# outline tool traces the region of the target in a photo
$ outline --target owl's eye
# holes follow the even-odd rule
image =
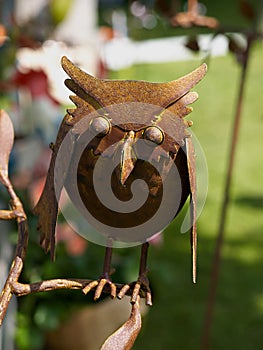
[[[98,116],[91,120],[90,125],[90,130],[98,137],[102,137],[108,134],[110,130],[111,126],[111,124],[109,120],[106,117],[102,116]]]
[[[163,142],[164,138],[164,136],[163,132],[159,127],[155,126],[148,126],[144,131],[143,137],[147,140],[152,142],[153,143],[157,145],[159,145]]]

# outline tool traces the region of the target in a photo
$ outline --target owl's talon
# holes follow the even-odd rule
[[[146,296],[146,305],[151,306],[152,306],[152,298],[151,291],[147,291]]]
[[[98,300],[100,297],[105,285],[108,284],[109,284],[110,288],[110,294],[113,299],[116,297],[116,285],[110,281],[111,280],[105,278],[101,278],[96,289],[94,297],[94,300]]]
[[[105,278],[104,278],[100,279],[100,280],[95,291],[94,298],[94,300],[98,300],[100,297],[104,287],[106,285],[107,281]]]
[[[118,299],[122,299],[125,295],[127,292],[131,287],[129,284],[125,284],[121,289],[117,296]]]
[[[94,300],[98,300],[100,298],[104,288],[106,284],[109,284],[110,288],[110,294],[112,298],[115,298],[116,296],[116,285],[106,278],[101,278],[100,280],[96,280],[91,282],[82,289],[84,290],[82,290],[84,294],[88,294],[91,290],[95,288]]]
[[[116,285],[111,281],[110,276],[110,275],[115,271],[111,269],[111,264],[110,266],[111,261],[112,249],[111,247],[106,247],[106,251],[104,261],[104,266],[102,275],[100,279],[90,282],[83,290],[84,294],[86,294],[95,288],[94,300],[98,300],[100,298],[104,288],[106,284],[108,284],[110,288],[110,294],[113,299],[116,298],[117,290]]]
[[[113,299],[115,299],[117,294],[117,289],[115,284],[111,282],[110,285],[111,289],[111,293],[110,294]]]
[[[151,290],[149,286],[149,280],[147,276],[148,271],[146,261],[147,263],[147,257],[149,245],[148,241],[142,245],[141,252],[139,275],[138,279],[135,285],[131,301],[133,303],[135,303],[138,295],[141,293],[145,297],[146,305],[150,306],[152,305],[152,301]]]
[[[149,281],[147,277],[148,276],[143,275],[139,277],[134,287],[131,299],[131,303],[133,304],[136,302],[138,295],[142,294],[141,295],[145,298],[145,301],[146,305],[151,306],[152,306],[152,300],[151,291],[149,285]]]
[[[141,282],[139,281],[137,281],[133,290],[132,296],[131,299],[131,303],[133,304],[135,303],[140,292],[141,286]]]
[[[117,296],[118,299],[122,299],[127,293],[130,289],[132,289],[131,302],[133,305],[136,301],[139,295],[145,298],[145,302],[147,306],[152,306],[152,298],[151,291],[149,286],[149,282],[148,278],[144,275],[141,275],[136,282],[131,282],[133,283],[123,285],[119,292]]]
[[[92,289],[96,287],[99,283],[96,279],[95,281],[90,282],[89,284],[85,286],[82,290],[85,295],[89,293]]]

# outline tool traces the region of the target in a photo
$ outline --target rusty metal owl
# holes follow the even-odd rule
[[[55,248],[55,231],[58,212],[58,202],[63,186],[78,210],[87,220],[105,239],[106,251],[103,272],[101,278],[88,284],[83,290],[85,294],[95,287],[95,299],[99,299],[105,284],[109,284],[112,296],[116,297],[116,287],[110,277],[112,249],[117,241],[129,244],[142,244],[142,249],[138,280],[122,287],[117,296],[121,298],[132,288],[131,302],[135,302],[138,294],[145,294],[147,304],[151,305],[151,294],[146,268],[148,245],[150,238],[169,224],[177,215],[190,195],[191,223],[191,242],[193,273],[193,281],[196,282],[196,198],[195,157],[193,144],[187,128],[192,124],[183,118],[193,110],[188,105],[194,102],[198,97],[197,93],[189,91],[204,77],[207,68],[205,64],[180,79],[165,83],[154,83],[142,81],[116,80],[104,80],[95,78],[78,68],[64,56],[61,65],[70,78],[65,81],[66,86],[75,94],[70,97],[77,108],[68,110],[59,130],[56,141],[52,148],[53,152],[44,190],[34,212],[39,218],[39,229],[41,233],[41,243],[46,251],[50,250],[53,259]]]

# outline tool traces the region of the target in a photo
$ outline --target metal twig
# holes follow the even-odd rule
[[[15,257],[12,263],[7,279],[0,297],[0,326],[2,323],[5,315],[13,294],[14,294],[14,287],[15,283],[17,283],[22,271],[23,267],[23,261],[26,255],[26,252],[28,240],[28,228],[26,215],[22,205],[14,190],[12,185],[8,178],[6,178],[5,181],[1,181],[6,187],[12,199],[11,205],[12,207],[12,211],[11,219],[14,215],[16,217],[18,228],[18,239],[16,252]]]

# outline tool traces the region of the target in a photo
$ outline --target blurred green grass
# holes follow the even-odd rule
[[[191,350],[199,347],[207,299],[212,257],[217,233],[226,172],[231,133],[240,79],[241,69],[231,54],[226,57],[210,58],[208,74],[194,90],[199,93],[199,99],[194,105],[194,110],[190,117],[194,122],[192,129],[202,146],[206,156],[209,174],[209,186],[206,204],[198,222],[199,243],[198,248],[198,285],[191,284],[191,263],[188,234],[180,234],[180,218],[172,223],[164,232],[164,246],[151,248],[149,260],[150,276],[154,294],[154,305],[143,321],[143,330],[133,349],[178,349]],[[263,195],[262,178],[263,168],[262,155],[263,143],[262,85],[263,67],[262,63],[263,49],[258,43],[253,49],[249,66],[244,99],[241,126],[234,169],[234,174],[231,190],[231,200],[228,212],[219,283],[217,294],[211,343],[211,350],[233,349],[244,350],[250,348],[256,350],[262,349],[263,337],[262,327],[263,319],[263,271],[262,267],[263,229]],[[202,62],[194,61],[161,64],[137,65],[111,74],[111,78],[128,79],[140,79],[154,81],[166,81],[177,78],[197,67]]]

